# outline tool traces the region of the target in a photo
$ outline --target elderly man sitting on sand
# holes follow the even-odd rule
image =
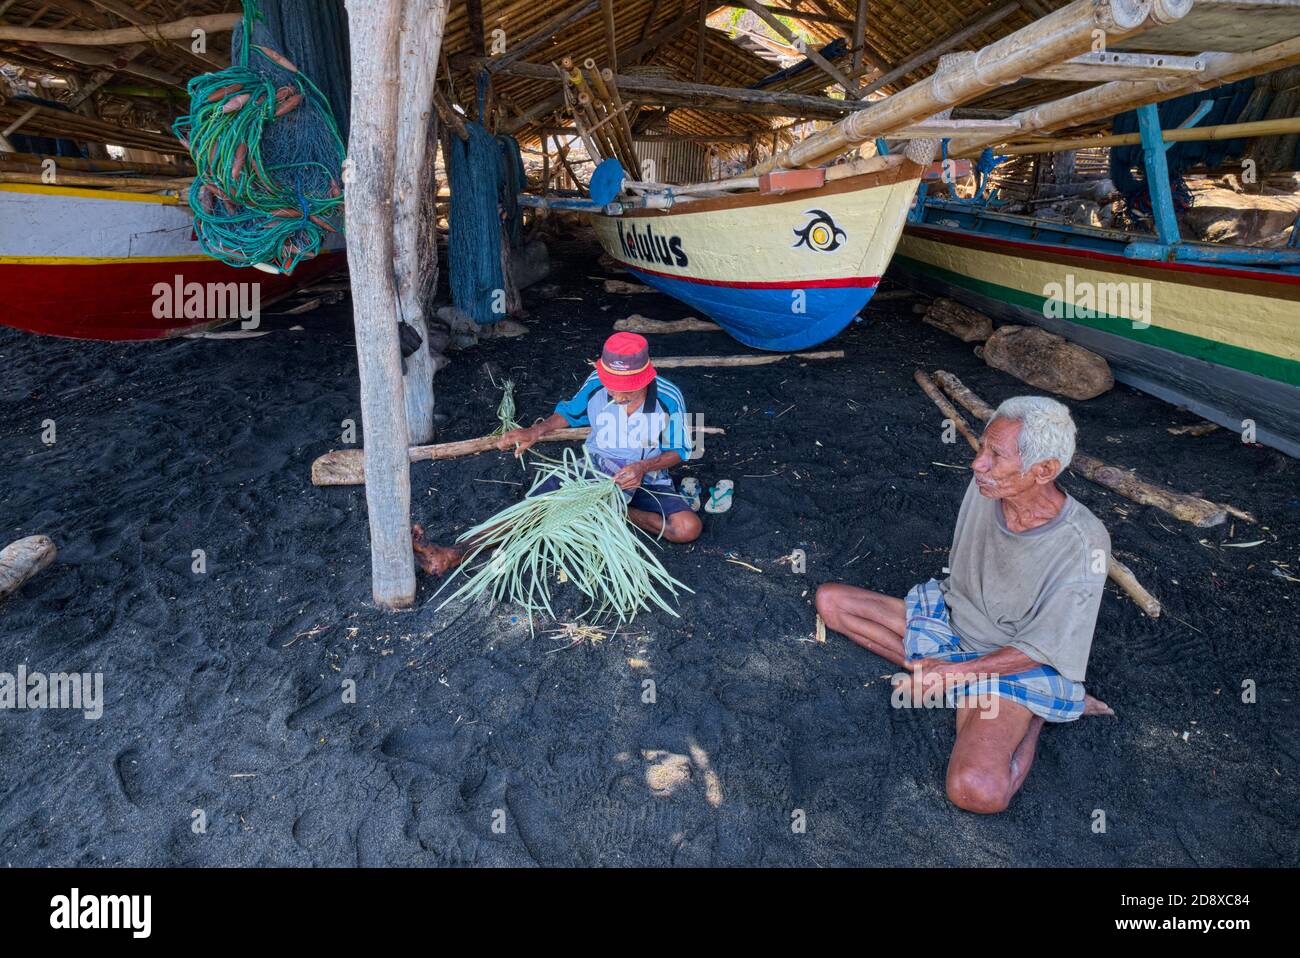
[[[644,531],[676,543],[689,543],[700,536],[703,524],[668,472],[692,455],[685,400],[677,386],[657,374],[650,360],[648,341],[638,333],[618,332],[607,338],[596,366],[573,397],[560,402],[547,420],[504,433],[496,445],[504,451],[514,448],[517,457],[546,435],[566,427],[591,426],[585,445],[594,465],[624,490],[628,520]],[[413,544],[418,564],[426,572],[439,576],[459,565],[476,544],[472,541],[446,546],[426,544],[422,527],[413,526]],[[558,479],[549,480],[529,493],[537,496],[559,486]]]
[[[911,673],[895,675],[895,703],[913,705],[919,695],[938,689],[934,704],[956,706],[956,739],[947,768],[946,789],[951,802],[966,810],[981,813],[1002,812],[1026,780],[1043,722],[1070,722],[1084,715],[1114,714],[1105,704],[1085,694],[1083,682],[1107,571],[1110,544],[1107,530],[1089,510],[1059,488],[1054,480],[1073,459],[1076,428],[1065,405],[1044,397],[1018,397],[1003,402],[986,428],[954,529],[947,579],[919,584],[902,599],[843,584],[823,584],[818,590],[815,604],[826,625]]]

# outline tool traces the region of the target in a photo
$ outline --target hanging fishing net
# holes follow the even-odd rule
[[[262,264],[290,274],[298,264],[317,255],[329,234],[343,231],[342,165],[344,161],[348,95],[348,57],[345,15],[339,0],[244,0],[244,20],[235,30],[230,68],[194,78],[189,84],[190,112],[175,122],[173,132],[189,149],[198,173],[188,195],[198,241],[206,254],[237,268]]]

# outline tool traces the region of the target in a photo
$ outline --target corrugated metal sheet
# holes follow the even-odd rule
[[[634,138],[637,155],[643,166],[642,174],[645,179],[663,183],[682,184],[702,181],[709,178],[706,149],[702,144],[683,140],[679,141],[649,140],[642,138]],[[651,161],[654,166],[646,167],[647,161]]]

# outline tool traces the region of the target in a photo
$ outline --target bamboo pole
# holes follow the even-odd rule
[[[995,9],[963,28],[958,30],[924,50],[916,54],[892,70],[877,78],[862,90],[864,97],[902,78],[919,68],[928,64],[1020,10],[1022,6],[1017,2],[1011,2]]]
[[[829,128],[768,159],[750,172],[764,173],[774,169],[813,166],[865,141],[932,116],[986,93],[991,88],[1015,81],[1037,70],[1091,50],[1097,30],[1111,43],[1136,34],[1157,24],[1152,15],[1152,0],[1075,0],[1052,14],[977,51],[953,54],[930,77],[896,94],[857,111]]]
[[[1007,119],[1017,121],[1024,132],[1029,133],[1079,125],[1115,115],[1140,106],[1219,86],[1242,79],[1300,64],[1300,37],[1294,37],[1261,49],[1237,53],[1203,52],[1196,57],[1205,62],[1205,70],[1193,76],[1162,80],[1114,81],[1089,88],[1079,93],[1025,110]],[[990,136],[957,140],[950,144],[950,155],[969,155],[1001,142],[1004,138]]]
[[[639,159],[631,126],[631,122],[635,117],[635,112],[629,113],[628,109],[632,105],[624,106],[616,78],[617,74],[612,70],[603,70],[601,75],[611,95],[613,104],[626,135],[634,164],[634,169],[639,174]]]
[[[365,481],[364,450],[344,449],[330,451],[317,458],[312,464],[311,479],[313,485],[322,486],[357,485]],[[495,450],[501,436],[485,436],[472,439],[431,445],[411,446],[408,450],[409,462],[432,460],[438,461],[465,457]],[[585,440],[591,433],[590,427],[560,429],[540,437],[539,442],[560,442]],[[698,430],[707,435],[725,435],[725,430],[717,427],[704,427]]]
[[[367,472],[366,495],[370,534],[373,599],[381,607],[396,608],[412,604],[416,588],[410,526],[410,485],[406,411],[396,316],[400,315],[394,285],[394,155],[399,113],[400,32],[403,21],[402,3],[352,3],[347,7],[351,50],[352,89],[350,142],[344,173],[348,199],[346,206],[349,263],[352,288]]]
[[[1113,581],[1149,616],[1154,618],[1159,616],[1161,609],[1159,601],[1146,590],[1127,566],[1110,556],[1108,560],[1108,577]],[[947,418],[951,420],[973,450],[978,454],[980,443],[959,412],[941,395],[930,377],[919,369],[914,372],[915,380]],[[974,415],[980,415],[971,410]]]
[[[1076,451],[1069,468],[1093,482],[1140,504],[1153,506],[1182,521],[1202,528],[1224,523],[1229,513],[1252,523],[1256,521],[1252,515],[1241,510],[1154,484],[1133,473],[1107,464],[1085,453]],[[935,381],[954,399],[985,423],[992,418],[995,410],[977,396],[955,375],[941,370],[934,374]]]
[[[189,17],[166,23],[147,24],[111,29],[89,30],[74,30],[21,27],[0,23],[0,40],[34,44],[53,43],[81,46],[103,46],[126,45],[142,41],[155,42],[191,39],[193,31],[200,30],[210,33],[230,32],[241,20],[243,15],[236,13]]]
[[[593,69],[591,73],[591,84],[596,90],[601,99],[607,115],[613,118],[612,124],[621,152],[622,160],[628,170],[639,171],[639,161],[637,157],[631,129],[625,107],[615,102],[613,95],[603,76],[603,71]]]
[[[1178,128],[1162,130],[1162,141],[1167,142],[1194,142],[1300,134],[1300,117],[1293,117],[1204,127]],[[999,148],[998,153],[1005,155],[1023,155],[1103,147],[1141,144],[1140,133],[1069,139],[1056,139]]]

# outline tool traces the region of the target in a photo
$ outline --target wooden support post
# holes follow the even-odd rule
[[[435,213],[429,198],[437,191],[434,173],[437,129],[433,100],[440,50],[449,0],[429,0],[423,3],[405,0],[400,56],[399,116],[396,137],[394,232],[394,275],[401,318],[415,329],[422,341],[416,352],[406,358],[404,385],[406,416],[410,442],[425,443],[433,438],[435,358],[429,347],[425,304],[436,286],[438,270]]]
[[[862,74],[865,42],[865,28],[867,13],[867,0],[858,0],[855,20],[853,25],[851,75],[855,79]]]
[[[704,54],[706,38],[708,11],[708,5],[706,0],[699,0],[698,6],[699,16],[697,27],[696,45],[693,78],[695,83],[702,83],[704,75]]]
[[[381,607],[396,608],[411,605],[416,592],[410,525],[410,484],[407,427],[397,323],[399,313],[394,282],[394,189],[400,61],[399,48],[404,4],[381,0],[353,0],[348,6],[352,75],[351,126],[348,158],[345,167],[348,256],[352,288],[367,472],[366,495],[370,533],[373,598]]]

